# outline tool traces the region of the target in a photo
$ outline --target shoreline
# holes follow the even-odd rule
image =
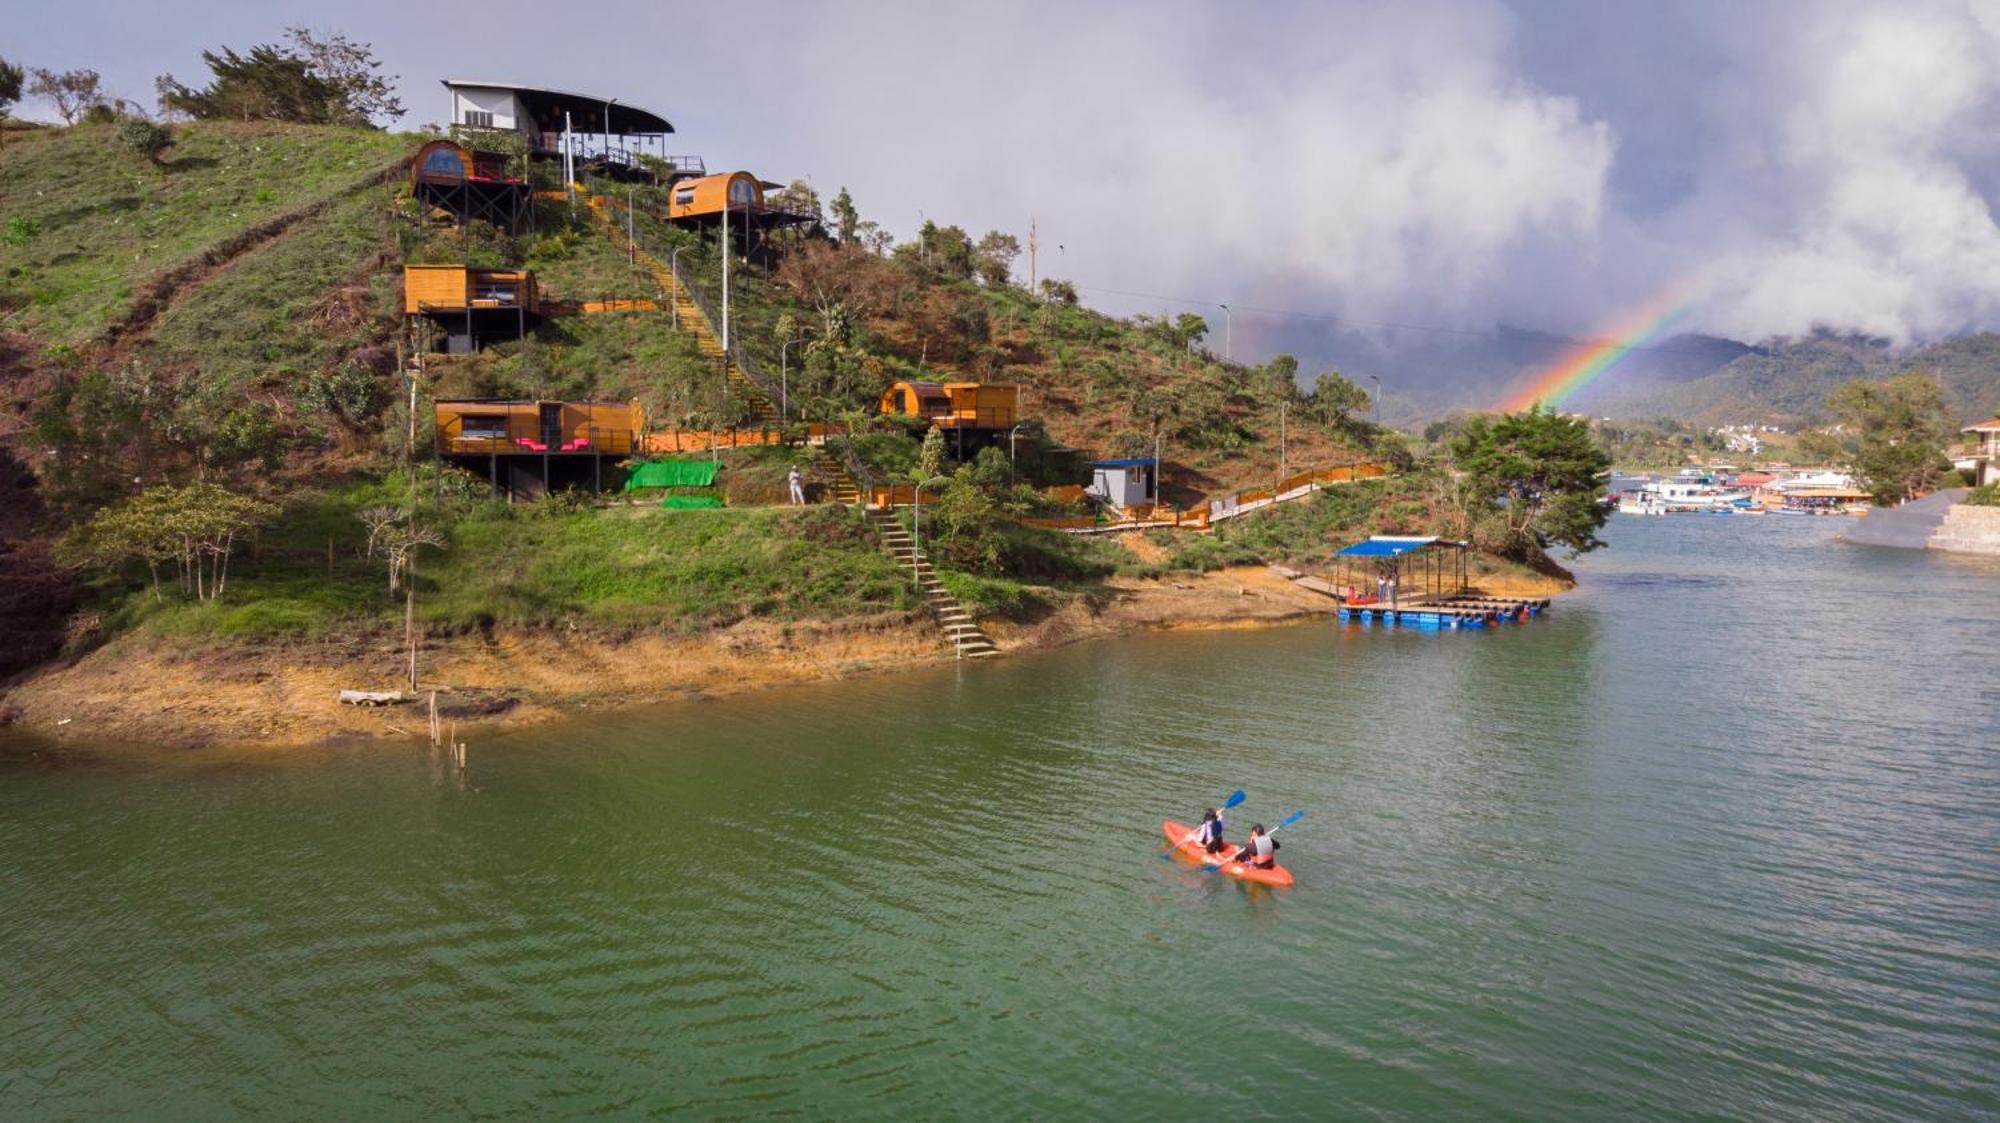
[[[0,702],[22,711],[8,734],[8,755],[112,757],[189,755],[216,749],[268,753],[345,743],[422,741],[427,735],[427,700],[376,708],[340,704],[339,690],[392,690],[399,687],[404,656],[399,637],[359,636],[301,642],[178,642],[169,637],[123,636],[75,660],[47,665],[8,687]],[[919,615],[887,614],[857,620],[790,623],[753,619],[696,637],[648,633],[620,637],[549,628],[427,637],[420,697],[436,689],[441,719],[465,733],[527,727],[588,713],[840,680],[953,662],[934,624]],[[1293,584],[1264,566],[1238,566],[1205,574],[1107,581],[1101,604],[1074,601],[1030,623],[994,618],[980,623],[1008,657],[1021,657],[1087,640],[1155,631],[1272,627],[1335,616],[1335,601]],[[1534,587],[1533,595],[1553,595],[1573,586],[1556,579],[1513,576],[1484,583]]]

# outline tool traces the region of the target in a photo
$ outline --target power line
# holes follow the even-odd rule
[[[1372,327],[1429,334],[1488,339],[1505,339],[1504,333],[1490,329],[1466,329],[1378,320],[1321,313],[1310,313],[1293,310],[1268,308],[1218,301],[1121,290],[1072,283],[1072,287],[1082,291],[1205,307],[1214,307],[1270,316],[1341,325]],[[1577,337],[1540,332],[1522,332],[1535,340],[1570,346],[1602,346],[1606,339]],[[1625,352],[1648,352],[1666,354],[1704,355],[1705,352],[1662,345],[1624,347]]]

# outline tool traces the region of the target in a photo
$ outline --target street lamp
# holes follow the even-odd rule
[[[788,419],[788,349],[795,344],[807,342],[810,337],[799,337],[792,340],[787,341],[781,345],[781,418]]]
[[[1225,312],[1225,361],[1233,361],[1232,339],[1233,335],[1232,326],[1233,316],[1228,305],[1224,303],[1217,305]]]
[[[1375,391],[1373,399],[1374,422],[1379,426],[1380,416],[1380,404],[1382,388],[1380,377],[1370,375],[1370,380],[1375,383]]]

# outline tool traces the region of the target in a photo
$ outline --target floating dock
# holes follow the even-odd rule
[[[1340,587],[1324,579],[1276,565],[1269,568],[1299,586],[1339,600],[1338,617],[1341,621],[1367,626],[1408,627],[1423,630],[1449,630],[1496,627],[1503,623],[1524,621],[1545,611],[1552,604],[1550,598],[1517,598],[1490,596],[1469,588],[1458,592],[1402,597],[1393,602],[1370,600],[1348,600]]]
[[[1531,599],[1464,596],[1441,601],[1405,600],[1395,603],[1342,603],[1337,611],[1340,621],[1366,626],[1407,627],[1423,630],[1449,630],[1496,627],[1504,623],[1524,621],[1545,611],[1551,602],[1545,598]]]

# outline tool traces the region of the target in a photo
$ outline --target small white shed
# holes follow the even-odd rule
[[[1157,461],[1152,458],[1130,458],[1099,461],[1092,464],[1092,481],[1085,491],[1117,508],[1155,505],[1158,501],[1158,480]]]

